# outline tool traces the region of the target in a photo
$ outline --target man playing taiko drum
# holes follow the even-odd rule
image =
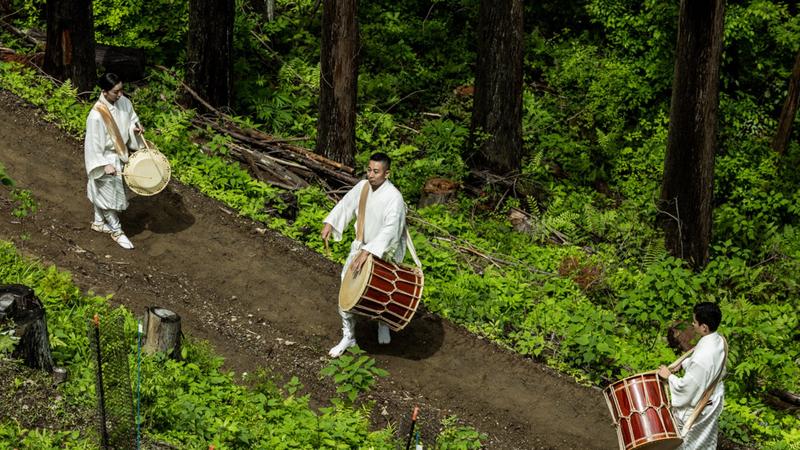
[[[403,260],[405,253],[404,230],[406,214],[406,207],[401,193],[388,179],[391,162],[390,157],[383,153],[376,153],[371,156],[367,172],[367,179],[358,183],[341,199],[324,220],[321,235],[326,245],[332,233],[335,241],[340,241],[345,228],[356,218],[362,189],[369,182],[370,189],[366,202],[363,243],[356,239],[352,242],[349,255],[344,265],[341,275],[342,280],[350,272],[358,274],[369,254],[399,263]],[[330,349],[329,355],[335,358],[340,356],[350,347],[356,345],[355,334],[355,319],[352,314],[339,308],[339,313],[342,319],[342,339],[336,346]],[[391,340],[389,326],[378,320],[378,343],[387,345]]]
[[[682,436],[684,441],[679,450],[712,449],[717,447],[718,427],[718,420],[723,408],[724,390],[722,379],[725,373],[725,365],[727,349],[724,338],[716,332],[722,317],[719,307],[710,302],[695,304],[693,325],[696,332],[702,336],[695,347],[691,356],[683,360],[682,364],[675,368],[676,373],[682,367],[685,376],[679,377],[671,373],[669,367],[661,366],[658,371],[659,376],[668,380],[671,393],[672,411],[678,430],[682,429],[698,405],[704,398],[707,390],[712,389],[705,405],[686,434]]]

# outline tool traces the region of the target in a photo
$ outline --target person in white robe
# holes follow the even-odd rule
[[[356,273],[360,271],[369,254],[399,263],[403,260],[405,253],[404,231],[406,214],[406,206],[401,193],[387,178],[389,174],[391,159],[385,153],[377,153],[371,156],[366,180],[359,182],[341,199],[324,220],[321,236],[326,243],[332,234],[335,241],[341,241],[342,235],[346,228],[357,216],[360,197],[363,188],[367,182],[370,187],[365,209],[363,243],[356,239],[352,242],[349,255],[344,265],[341,275],[342,280],[349,271]],[[334,358],[341,356],[349,347],[356,345],[355,334],[355,319],[352,314],[344,311],[340,307],[339,312],[342,319],[342,340],[328,352]],[[378,343],[387,344],[391,341],[390,329],[385,323],[378,321]]]
[[[672,403],[672,412],[678,429],[682,434],[683,442],[678,450],[716,449],[718,434],[718,421],[723,409],[724,397],[724,384],[722,380],[725,374],[725,366],[727,350],[724,338],[716,332],[721,320],[721,311],[715,303],[703,302],[694,306],[694,318],[693,325],[696,332],[702,336],[689,357],[683,360],[682,364],[674,369],[675,373],[683,368],[684,375],[680,377],[671,372],[665,365],[659,368],[659,376],[668,380]],[[716,384],[707,403],[688,431],[683,435],[684,425],[692,415],[695,408],[716,380]]]
[[[94,207],[94,219],[91,226],[92,230],[108,234],[123,248],[132,249],[133,245],[122,230],[118,215],[120,211],[127,209],[130,192],[125,185],[122,176],[123,165],[127,160],[127,149],[138,150],[141,145],[135,134],[142,133],[143,129],[129,99],[124,96],[122,89],[122,83],[114,73],[106,73],[97,81],[102,91],[97,102],[107,108],[119,130],[122,141],[122,145],[126,147],[126,154],[120,155],[115,146],[113,133],[107,127],[100,112],[93,108],[87,117],[84,150],[86,172],[88,177],[87,188],[87,196]]]

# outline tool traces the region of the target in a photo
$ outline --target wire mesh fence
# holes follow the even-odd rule
[[[88,324],[89,341],[95,367],[96,381],[96,391],[98,402],[98,412],[97,419],[102,449],[136,449],[136,436],[133,411],[133,402],[128,355],[130,348],[130,341],[124,327],[125,314],[123,308],[118,308],[104,317],[95,316]]]

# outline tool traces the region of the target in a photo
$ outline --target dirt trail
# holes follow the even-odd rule
[[[10,214],[11,205],[6,197],[0,197],[0,238],[13,241],[27,254],[70,271],[81,288],[101,294],[114,293],[114,299],[140,314],[147,305],[161,305],[182,314],[184,329],[192,335],[210,340],[237,374],[266,366],[279,377],[297,375],[318,404],[333,395],[333,386],[316,375],[325,364],[327,349],[339,339],[340,325],[335,305],[340,267],[299,244],[266,230],[260,224],[236,216],[218,203],[175,181],[159,196],[134,198],[121,223],[137,249],[124,251],[107,236],[89,230],[92,209],[85,195],[82,143],[37,118],[39,112],[5,91],[0,94],[0,160],[17,184],[32,191],[40,208],[35,215],[16,222]],[[358,343],[391,373],[370,396],[376,403],[373,421],[378,427],[392,422],[401,432],[408,429],[408,415],[414,404],[420,404],[423,438],[431,439],[439,419],[454,414],[490,436],[488,449],[614,449],[618,444],[599,390],[578,386],[570,379],[476,337],[438,317],[422,311],[405,331],[394,335],[391,346],[377,345],[374,324],[362,321],[358,325]]]

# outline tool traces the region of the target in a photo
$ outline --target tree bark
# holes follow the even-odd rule
[[[355,131],[357,88],[359,39],[357,17],[357,0],[325,0],[323,6],[320,88],[318,131],[316,146],[317,152],[328,158],[352,167],[355,160]]]
[[[788,147],[790,141],[792,125],[795,119],[800,101],[800,52],[797,53],[788,86],[788,93],[782,109],[776,134],[772,143],[772,148],[781,155],[785,153]]]
[[[471,156],[470,161],[473,168],[488,169],[499,174],[508,174],[520,171],[522,155],[522,115],[523,9],[522,0],[481,0],[479,11],[477,57],[473,109],[469,144]]]
[[[190,0],[189,21],[186,72],[186,84],[212,105],[216,107],[230,106],[233,88],[231,71],[233,48],[233,32],[235,9],[235,0]],[[197,106],[192,98],[186,97],[187,104]]]
[[[724,0],[681,0],[670,116],[670,121],[661,195],[661,205],[662,213],[659,219],[664,230],[666,247],[673,256],[685,259],[696,268],[704,266],[708,260],[708,250],[711,237],[712,215],[713,176],[717,139],[717,121],[719,70],[724,16]]]
[[[44,308],[41,302],[35,295],[32,289],[23,285],[14,284],[0,286],[0,323],[9,320],[14,323],[15,333],[20,339],[12,353],[12,357],[20,359],[29,367],[43,370],[49,372],[53,371],[53,361],[51,352]]]
[[[45,57],[43,70],[47,73],[60,80],[70,79],[79,92],[87,92],[92,90],[97,80],[97,75],[94,57],[95,53],[92,0],[74,0],[70,1],[48,0],[46,6],[47,31]]]
[[[181,346],[181,320],[180,316],[172,311],[158,307],[148,307],[144,316],[144,328],[145,336],[142,350],[147,354],[152,354],[158,352],[169,353],[175,360],[180,356]]]
[[[95,53],[95,62],[101,70],[115,73],[123,80],[127,82],[140,80],[144,78],[145,66],[145,52],[143,49],[96,44]]]

